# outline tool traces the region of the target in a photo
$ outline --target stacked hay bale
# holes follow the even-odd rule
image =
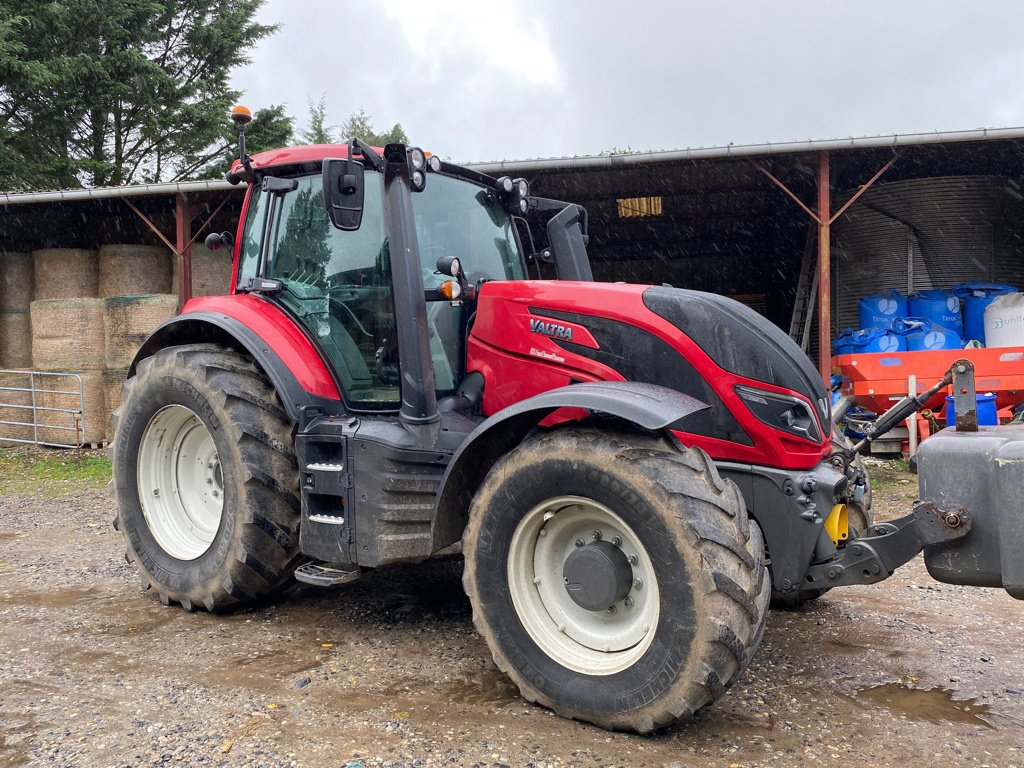
[[[29,310],[33,289],[33,266],[31,254],[19,252],[0,252],[0,369],[22,369],[31,366],[31,340]]]
[[[117,244],[106,244],[99,249],[98,260],[98,297],[107,297],[149,294],[165,294],[173,292],[172,283],[172,254],[167,248],[160,246]]]
[[[177,297],[171,294],[173,254],[163,247],[108,243],[97,251],[78,249],[45,249],[26,254],[0,254],[0,368],[30,368],[35,371],[38,440],[50,444],[97,444],[109,438],[109,415],[120,403],[120,390],[135,354],[154,329],[177,312]],[[0,378],[0,421],[32,421],[32,413],[16,406],[32,404],[32,393],[18,391],[29,386],[28,376],[22,373],[16,382]],[[213,277],[210,264],[224,262],[224,256],[205,251],[200,257],[199,283],[217,294],[226,291],[228,278]],[[0,424],[0,438],[33,439],[33,427]],[[221,283],[215,292],[210,285],[215,281]]]
[[[33,301],[30,309],[32,332],[32,364],[36,371],[51,374],[37,377],[37,404],[46,410],[37,412],[40,442],[56,444],[100,443],[104,439],[107,417],[105,406],[102,372],[105,364],[104,302],[97,298],[65,298]],[[72,411],[83,411],[77,425]]]
[[[191,248],[192,266],[192,296],[226,295],[230,290],[230,286],[232,270],[232,253],[230,248],[223,248],[217,251],[213,251],[200,244],[193,244]],[[173,286],[178,286],[179,275],[178,260],[174,256],[173,267]]]
[[[103,373],[104,406],[108,416],[105,431],[105,438],[108,442],[114,439],[114,430],[112,421],[109,417],[122,403],[122,389],[127,379],[128,369],[121,370],[115,369],[106,369]]]
[[[177,296],[169,294],[133,295],[108,297],[105,301],[105,358],[104,389],[106,393],[106,407],[109,414],[120,405],[121,386],[127,377],[128,369],[141,346],[157,327],[177,314]],[[106,439],[113,439],[108,423]]]
[[[57,248],[32,251],[34,278],[34,300],[82,298],[94,298],[98,296],[98,255],[96,251],[80,249]]]

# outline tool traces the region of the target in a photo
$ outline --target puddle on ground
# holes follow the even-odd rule
[[[96,589],[62,589],[56,588],[51,591],[16,591],[6,592],[2,594],[3,599],[16,603],[40,607],[61,609],[73,607],[85,603],[96,603],[101,597]]]
[[[311,652],[304,658],[280,651],[273,651],[232,659],[223,668],[211,671],[207,678],[214,683],[265,691],[276,690],[284,679],[318,667],[322,663],[315,652]]]
[[[152,632],[183,617],[184,611],[169,609],[147,596],[110,594],[94,588],[55,588],[49,591],[15,590],[0,592],[0,600],[12,603],[41,608],[63,610],[85,605],[113,619],[115,623],[100,626],[96,631],[101,634],[115,636],[130,636]]]
[[[489,707],[500,706],[521,700],[518,688],[499,670],[494,669],[476,673],[442,685],[442,694],[444,699],[454,703],[463,703],[472,705]]]
[[[912,688],[899,683],[888,683],[860,690],[856,695],[857,698],[889,710],[895,715],[935,723],[950,722],[984,726],[990,728],[994,727],[983,717],[991,711],[988,705],[977,703],[976,699],[954,699],[952,690],[941,688],[924,689]]]

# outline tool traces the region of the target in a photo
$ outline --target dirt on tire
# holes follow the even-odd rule
[[[292,428],[272,387],[248,357],[209,343],[165,348],[139,363],[137,374],[123,386],[123,403],[112,415],[115,437],[109,452],[113,468],[112,492],[116,511],[115,526],[125,537],[127,559],[139,569],[143,588],[155,590],[164,604],[177,603],[188,611],[198,608],[214,611],[255,603],[289,583],[299,556],[298,528],[300,515],[297,465],[292,440]],[[154,417],[168,408],[179,408],[192,413],[215,443],[223,477],[223,506],[218,530],[206,549],[192,559],[180,558],[167,551],[155,537],[140,489],[140,451]]]
[[[534,436],[497,463],[474,498],[463,544],[466,561],[464,585],[474,608],[474,624],[489,645],[497,666],[511,677],[528,700],[543,703],[565,717],[586,720],[606,728],[646,731],[689,718],[724,694],[749,662],[761,638],[770,592],[760,529],[749,521],[742,498],[734,483],[722,479],[706,454],[697,448],[680,452],[660,439],[626,431],[619,433],[570,426]],[[660,593],[661,612],[643,656],[609,676],[577,673],[552,657],[518,614],[505,570],[518,525],[528,510],[554,497],[582,497],[607,506],[633,527],[654,563],[657,579],[672,583],[672,591]],[[555,637],[566,634],[560,625]]]

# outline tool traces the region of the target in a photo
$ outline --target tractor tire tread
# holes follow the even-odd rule
[[[155,589],[163,605],[179,604],[186,610],[222,611],[259,602],[290,582],[291,573],[300,561],[298,533],[299,515],[298,474],[292,440],[293,429],[277,399],[275,391],[253,362],[237,352],[212,343],[165,348],[139,362],[135,375],[122,386],[126,404],[137,386],[171,372],[194,372],[196,386],[205,386],[210,404],[216,404],[225,416],[220,427],[237,447],[241,461],[240,476],[225,479],[236,483],[239,509],[233,551],[206,587],[197,587],[185,592],[161,583],[145,570],[144,559],[135,551],[130,537],[126,535],[126,557],[142,574],[144,589]],[[126,405],[122,404],[110,417],[115,435],[108,452],[116,464],[119,432]],[[115,528],[126,532],[121,499]]]
[[[558,428],[532,436],[498,462],[475,497],[462,544],[467,559],[462,583],[473,607],[473,624],[487,643],[498,668],[512,679],[526,700],[543,704],[564,717],[588,721],[608,730],[629,730],[645,733],[689,718],[723,694],[751,662],[763,635],[770,593],[768,573],[764,565],[764,542],[759,529],[750,523],[741,494],[733,482],[720,476],[709,456],[700,448],[685,448],[655,436],[631,432],[624,436],[578,426]],[[501,479],[529,456],[563,455],[567,452],[602,466],[623,468],[616,482],[643,470],[631,487],[646,490],[663,508],[676,510],[674,534],[711,566],[695,577],[704,584],[702,598],[714,620],[700,621],[693,651],[677,678],[649,704],[611,716],[581,710],[545,696],[507,659],[494,629],[485,616],[476,587],[474,554],[476,541],[481,534],[485,509]]]

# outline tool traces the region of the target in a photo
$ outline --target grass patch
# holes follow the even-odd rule
[[[40,495],[50,498],[68,495],[86,490],[102,490],[111,478],[111,468],[109,460],[98,451],[33,448],[0,449],[0,494]]]
[[[880,489],[906,485],[910,482],[916,483],[914,476],[909,474],[909,462],[904,458],[892,459],[869,458],[865,463],[873,487]]]

